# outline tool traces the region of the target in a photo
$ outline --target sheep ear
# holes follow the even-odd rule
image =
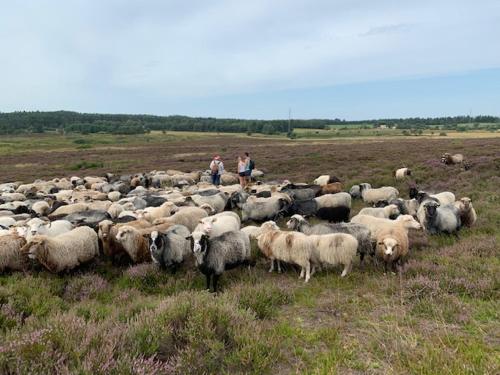
[[[384,243],[382,242],[378,242],[378,245],[384,245]]]
[[[190,236],[185,237],[186,240],[191,240],[193,238],[190,234]]]

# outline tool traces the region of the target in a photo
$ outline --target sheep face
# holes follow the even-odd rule
[[[389,216],[390,218],[397,217],[400,213],[399,209],[398,208],[395,204],[390,204],[390,205],[386,207],[389,207]]]
[[[274,230],[279,230],[279,228],[275,222],[273,221],[267,221],[261,225],[261,233]]]
[[[159,264],[162,254],[161,255],[161,250],[163,246],[163,240],[161,236],[159,235],[158,231],[154,231],[150,233],[149,243],[149,247],[151,255],[153,262]]]
[[[471,199],[467,197],[463,197],[465,198],[461,198],[460,201],[462,203],[465,210],[466,211],[470,210],[471,206]]]
[[[44,259],[47,257],[47,250],[45,246],[45,240],[43,239],[37,238],[39,239],[34,239],[29,242],[24,250],[27,254],[28,258],[31,260],[36,260],[41,258]]]
[[[287,223],[286,222],[287,228],[294,230],[298,228],[300,223],[305,222],[305,220],[303,216],[296,214],[295,213]]]
[[[399,245],[396,239],[389,237],[388,238],[384,238],[383,241],[379,242],[378,244],[379,248],[383,251],[380,252],[383,254],[384,259],[387,259],[392,257],[397,252]]]
[[[112,227],[114,223],[109,220],[105,220],[101,222],[100,222],[98,226],[98,235],[101,239],[105,240],[108,236]]]
[[[409,188],[409,198],[412,199],[416,199],[418,195],[419,191],[418,190],[415,186],[413,186]]]
[[[131,228],[128,228],[124,226],[118,230],[118,233],[116,234],[116,238],[118,241],[123,243],[123,242],[127,241],[127,239],[131,237],[133,233]]]
[[[437,213],[437,208],[440,206],[439,203],[431,201],[432,202],[429,202],[425,203],[424,208],[427,216],[430,217],[435,217]]]

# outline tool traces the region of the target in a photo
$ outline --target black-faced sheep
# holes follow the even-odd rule
[[[411,176],[411,171],[410,169],[405,167],[406,168],[400,168],[394,171],[394,176],[396,180],[402,180],[407,176]]]
[[[91,260],[99,254],[98,238],[96,232],[92,229],[88,227],[78,227],[69,232],[54,237],[50,237],[42,235],[35,236],[27,243],[23,249],[28,255],[30,259],[36,260],[51,272],[56,273],[66,270],[70,270],[82,264]]]
[[[224,271],[245,264],[249,264],[250,254],[251,254],[250,241],[247,234],[240,231],[234,232],[226,232],[220,236],[211,238],[202,232],[194,232],[189,237],[198,268],[206,276],[206,281],[207,289],[210,290],[211,280],[213,285],[213,291],[217,293],[217,286],[219,278]]]
[[[341,181],[335,176],[331,175],[324,175],[320,176],[313,181],[314,184],[319,185],[326,185],[330,183],[334,183],[339,182]]]
[[[449,205],[441,206],[438,202],[428,201],[423,204],[425,212],[425,217],[422,224],[425,230],[430,234],[446,233],[449,234],[456,234],[460,228],[461,224],[459,213],[459,210],[453,205]]]
[[[462,225],[468,227],[472,227],[475,223],[477,219],[477,215],[470,198],[464,197],[455,202],[455,206],[458,210]]]
[[[258,238],[258,246],[264,255],[271,260],[271,267],[269,272],[272,272],[274,268],[274,260],[280,261],[295,264],[301,267],[301,273],[299,278],[305,277],[305,282],[308,282],[310,278],[311,257],[314,250],[314,245],[307,235],[299,232],[295,232],[281,231],[274,221],[268,221],[261,225],[261,232]]]
[[[463,163],[464,159],[464,156],[461,154],[456,154],[452,155],[449,153],[444,153],[442,157],[441,158],[441,162],[448,165],[459,164]]]
[[[191,242],[186,238],[190,235],[190,231],[184,226],[178,225],[174,225],[164,232],[152,231],[149,240],[149,248],[152,260],[163,269],[170,268],[175,272],[178,266],[188,259],[191,254]]]

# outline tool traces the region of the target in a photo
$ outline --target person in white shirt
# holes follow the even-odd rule
[[[216,185],[216,186],[220,185],[220,177],[221,175],[224,171],[224,166],[222,161],[219,155],[216,155],[211,162],[209,168],[210,168],[212,184]]]

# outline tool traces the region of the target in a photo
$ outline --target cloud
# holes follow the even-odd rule
[[[359,0],[292,0],[216,1],[188,0],[180,1],[140,0],[108,1],[87,0],[71,1],[32,0],[4,4],[0,19],[0,81],[2,85],[0,100],[5,110],[29,108],[87,108],[100,107],[105,103],[123,103],[123,108],[138,98],[147,98],[156,103],[182,98],[201,98],[316,87],[453,73],[500,66],[500,51],[497,47],[497,37],[500,33],[500,3],[493,0],[482,1],[480,5],[466,0],[456,0],[406,2]]]

